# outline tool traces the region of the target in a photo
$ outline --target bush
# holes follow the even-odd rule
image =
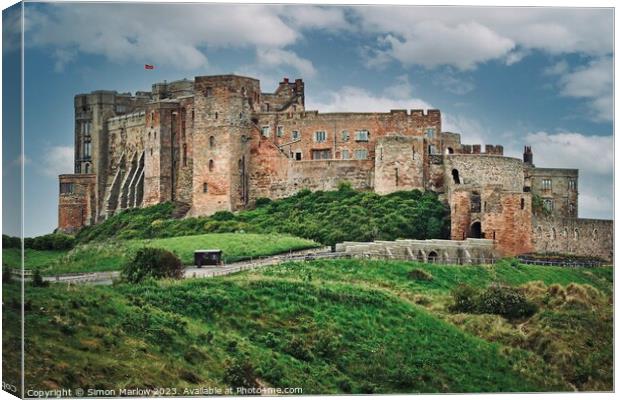
[[[515,288],[501,285],[491,285],[487,290],[480,295],[477,301],[477,309],[478,313],[497,314],[510,319],[515,318],[528,317],[534,314],[537,310],[537,306],[528,300],[522,292]]]
[[[432,281],[433,279],[432,275],[428,272],[422,269],[417,268],[412,270],[408,273],[409,278],[414,280],[423,281]]]
[[[271,199],[262,197],[263,198],[257,198],[255,202],[255,205],[258,209],[258,207],[262,207],[270,204],[272,201]]]
[[[224,381],[234,388],[238,388],[242,387],[246,388],[253,387],[258,387],[256,380],[256,372],[248,357],[240,356],[242,357],[236,357],[226,362],[224,374]]]
[[[135,257],[124,266],[121,272],[122,279],[131,283],[139,283],[150,277],[155,279],[166,278],[180,279],[183,275],[184,271],[181,261],[176,255],[164,249],[154,248],[144,248],[137,251]]]
[[[477,308],[477,298],[479,294],[476,289],[466,284],[460,284],[452,289],[451,294],[454,302],[450,305],[449,310],[453,312],[475,313]]]
[[[68,235],[60,233],[54,233],[33,238],[31,243],[28,241],[29,246],[26,247],[38,250],[67,250],[72,249],[75,245],[75,240],[73,236]]]
[[[5,283],[11,283],[13,279],[12,276],[12,272],[10,268],[6,267],[5,266],[2,275],[2,282]]]
[[[35,269],[33,273],[32,281],[32,285],[36,287],[45,287],[49,285],[49,282],[43,280],[43,278],[39,269]]]
[[[18,237],[14,237],[2,234],[2,247],[6,249],[11,248],[21,248],[21,239]]]

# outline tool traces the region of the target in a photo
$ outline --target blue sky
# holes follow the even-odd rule
[[[441,108],[445,130],[462,133],[463,143],[503,144],[507,154],[520,157],[524,145],[532,145],[536,166],[580,168],[580,217],[611,218],[613,213],[613,14],[611,9],[431,7],[362,7],[253,5],[71,4],[29,4],[25,8],[25,140],[26,144],[25,235],[35,235],[53,231],[57,222],[57,174],[72,172],[73,95],[98,89],[125,91],[148,90],[153,82],[222,73],[237,73],[261,78],[262,91],[272,91],[281,77],[303,78],[306,84],[306,108],[324,111],[387,111],[393,108]],[[155,64],[155,71],[145,71],[144,63]],[[14,168],[5,157],[4,168]]]

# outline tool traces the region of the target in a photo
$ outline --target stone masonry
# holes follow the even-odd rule
[[[461,134],[442,131],[440,110],[395,110],[371,113],[322,113],[305,109],[305,84],[301,79],[291,80],[284,78],[273,93],[263,93],[257,79],[233,75],[217,75],[154,84],[151,90],[133,94],[102,90],[75,96],[75,174],[60,175],[59,229],[68,233],[98,222],[124,209],[147,206],[169,201],[182,205],[189,216],[210,215],[218,211],[236,211],[251,207],[258,198],[283,198],[302,190],[332,190],[345,181],[357,190],[373,190],[381,194],[413,189],[435,191],[451,210],[451,240],[482,239],[491,240],[499,255],[512,255],[533,251],[554,251],[596,254],[608,259],[612,253],[610,234],[611,221],[585,222],[577,218],[578,170],[535,168],[531,147],[525,147],[523,160],[504,156],[502,145],[461,144]],[[598,233],[599,241],[590,244],[568,245],[545,238],[537,229],[575,230],[575,226]],[[533,198],[546,208],[546,223],[538,223],[532,210]]]

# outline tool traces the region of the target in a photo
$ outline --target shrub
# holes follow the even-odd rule
[[[49,282],[43,280],[43,278],[39,269],[35,269],[33,273],[32,281],[32,285],[36,287],[45,287],[49,285]]]
[[[54,233],[51,234],[35,237],[32,242],[28,247],[33,249],[40,250],[67,250],[72,249],[75,245],[75,240],[73,236],[68,235],[61,233]]]
[[[11,283],[13,279],[12,278],[12,272],[10,268],[6,267],[5,267],[2,274],[2,282],[5,283]]]
[[[475,313],[477,304],[477,298],[479,294],[476,289],[466,284],[460,284],[451,290],[451,294],[453,299],[453,303],[449,307],[450,311],[455,312],[471,313]]]
[[[131,283],[138,283],[143,281],[149,277],[157,279],[162,278],[167,278],[180,279],[183,275],[184,270],[180,260],[176,255],[164,249],[154,248],[144,248],[138,250],[134,258],[125,264],[121,272],[122,279]]]
[[[408,273],[409,278],[414,280],[423,281],[432,281],[433,279],[432,275],[428,272],[422,269],[417,268],[412,270]]]
[[[513,318],[528,317],[534,314],[537,310],[537,306],[528,300],[522,292],[515,288],[501,285],[491,285],[478,298],[476,308],[478,313],[496,314],[511,319]]]
[[[224,381],[229,384],[234,388],[245,387],[245,388],[252,387],[258,387],[256,380],[256,375],[254,367],[248,358],[244,356],[236,357],[227,361],[225,365],[224,377]]]
[[[272,201],[271,199],[262,197],[263,198],[257,198],[255,202],[255,205],[257,208],[265,206],[271,203]]]
[[[2,234],[2,247],[6,249],[7,248],[21,248],[21,239],[18,237],[14,237]]]

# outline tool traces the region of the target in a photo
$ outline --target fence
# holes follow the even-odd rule
[[[552,261],[536,259],[526,258],[517,257],[518,261],[523,264],[533,265],[552,266],[557,266],[573,268],[579,268],[581,267],[586,268],[599,267],[604,264],[599,261],[567,261],[569,260],[561,261]]]

